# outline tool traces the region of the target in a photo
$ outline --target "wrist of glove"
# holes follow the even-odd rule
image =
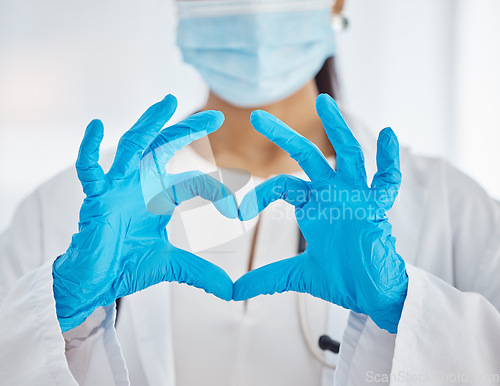
[[[329,230],[332,238],[318,249],[311,246],[307,252],[313,260],[323,262],[324,266],[330,271],[326,279],[328,291],[323,295],[318,293],[319,297],[358,313],[368,315],[379,328],[384,329],[392,333],[396,333],[406,297],[408,285],[408,278],[405,267],[405,262],[396,251],[395,244],[396,239],[391,234],[391,227],[386,218],[349,221],[345,221]],[[307,237],[312,240],[312,236],[306,232]]]
[[[408,278],[405,267],[405,262],[395,250],[395,238],[389,234],[379,238],[376,242],[380,245],[373,248],[373,252],[379,256],[372,256],[367,268],[369,271],[369,276],[364,283],[365,287],[360,298],[360,305],[362,313],[368,315],[379,328],[384,329],[391,333],[396,333],[406,298],[408,286]]]
[[[97,260],[98,256],[91,256],[83,254],[72,244],[65,253],[57,258],[52,267],[54,297],[56,305],[56,312],[62,332],[65,332],[74,328],[83,323],[94,311],[97,307],[111,305],[116,299],[113,287],[114,280],[108,277],[99,279],[99,272],[90,272],[74,263],[80,260]]]
[[[363,258],[368,278],[360,282],[363,286],[359,302],[363,312],[371,318],[377,326],[392,333],[396,333],[407,293],[408,283],[404,260],[397,254],[395,244],[396,240],[391,233],[391,226],[386,219],[379,221],[377,225],[367,236],[370,241],[363,244],[370,247]],[[374,228],[374,222],[370,225]]]

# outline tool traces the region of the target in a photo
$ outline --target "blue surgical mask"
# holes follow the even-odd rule
[[[200,73],[210,88],[217,96],[234,105],[242,107],[253,107],[265,105],[288,97],[301,88],[314,77],[321,68],[327,58],[334,55],[336,46],[334,32],[330,26],[332,0],[186,0],[178,2],[179,8],[178,44],[182,52],[184,61],[193,65]]]

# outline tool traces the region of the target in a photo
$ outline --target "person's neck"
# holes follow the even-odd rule
[[[224,124],[215,132],[209,135],[210,147],[216,163],[220,167],[245,169],[258,176],[267,177],[274,174],[294,172],[300,170],[296,162],[290,159],[286,153],[254,129],[250,123],[250,113],[257,108],[242,108],[229,104],[211,92],[203,110],[215,110],[222,111],[225,116]],[[311,81],[301,89],[286,99],[268,105],[257,107],[272,114],[315,143],[327,157],[334,154],[315,109],[315,101],[317,94],[315,83]],[[203,149],[197,149],[195,143],[195,149],[203,154]]]

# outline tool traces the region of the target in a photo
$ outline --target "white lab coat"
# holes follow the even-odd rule
[[[342,339],[337,371],[323,370],[322,385],[361,385],[370,383],[400,385],[461,383],[474,385],[499,383],[500,365],[500,208],[477,184],[441,160],[414,156],[407,150],[401,150],[403,183],[399,197],[389,216],[397,241],[397,250],[407,263],[409,287],[397,336],[381,330],[366,316],[351,312]],[[0,239],[0,383],[8,385],[65,385],[128,384],[130,378],[134,384],[175,385],[171,284],[163,283],[123,299],[117,333],[114,327],[115,307],[98,308],[84,324],[64,334],[60,333],[52,290],[51,264],[58,255],[64,252],[77,228],[77,218],[83,195],[74,171],[69,169],[47,182],[26,199],[18,209],[10,227]],[[369,176],[374,174],[375,139],[362,130],[354,131],[364,150]],[[331,317],[325,327],[326,333],[339,334]],[[104,157],[103,164],[109,164],[110,157]],[[330,314],[338,312],[333,305]]]

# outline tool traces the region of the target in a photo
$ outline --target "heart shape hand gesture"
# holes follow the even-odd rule
[[[379,327],[395,333],[406,294],[407,278],[403,259],[396,253],[390,225],[385,213],[393,204],[401,181],[397,138],[390,129],[382,130],[378,142],[377,162],[378,171],[368,189],[362,151],[342,117],[333,99],[322,94],[317,100],[317,109],[328,136],[337,153],[337,171],[333,170],[316,146],[271,115],[262,111],[253,112],[251,120],[253,126],[296,159],[311,180],[306,181],[287,175],[275,177],[258,186],[244,198],[239,210],[231,191],[220,182],[200,172],[190,172],[173,175],[166,175],[165,166],[177,150],[217,129],[223,123],[223,114],[213,111],[202,112],[160,131],[175,111],[176,101],[172,95],[151,107],[121,139],[113,165],[106,175],[98,164],[98,152],[103,133],[101,121],[93,121],[87,128],[76,166],[86,197],[80,213],[79,232],[74,235],[70,247],[53,265],[54,289],[57,314],[63,332],[80,325],[97,307],[113,303],[115,299],[139,291],[162,281],[175,281],[196,286],[225,300],[243,300],[259,295],[291,290],[305,292],[371,317]],[[306,251],[301,255],[251,271],[234,283],[222,269],[188,252],[175,247],[170,243],[165,229],[176,206],[197,195],[213,202],[219,212],[229,218],[251,219],[273,201],[283,199],[295,206],[298,224],[308,244]]]

